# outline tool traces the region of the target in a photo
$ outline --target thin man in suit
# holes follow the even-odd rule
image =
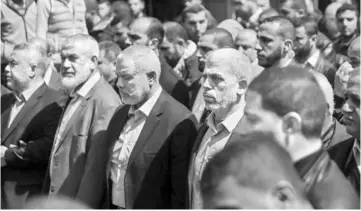
[[[1,172],[2,208],[7,208],[18,209],[22,207],[29,197],[40,193],[44,178],[56,129],[62,110],[57,101],[61,99],[61,94],[49,88],[44,82],[44,76],[47,63],[46,52],[42,49],[35,46],[29,43],[23,43],[15,46],[10,58],[10,62],[5,71],[8,85],[13,91],[13,93],[5,94],[1,99],[1,127],[2,131],[1,142]]]
[[[187,173],[191,148],[196,136],[196,120],[189,110],[174,99],[166,92],[162,88],[159,83],[161,67],[158,57],[150,48],[138,45],[129,47],[117,57],[116,73],[118,78],[117,84],[121,98],[126,106],[117,110],[110,123],[107,131],[110,145],[109,150],[110,155],[107,167],[107,193],[106,208],[145,209],[186,209]]]
[[[105,186],[105,168],[107,156],[107,148],[106,129],[115,109],[121,105],[120,99],[112,87],[104,80],[96,69],[99,53],[99,47],[97,42],[93,38],[88,35],[79,34],[67,38],[62,47],[61,53],[62,59],[61,69],[62,83],[69,91],[70,97],[68,104],[63,113],[57,129],[51,154],[47,175],[44,186],[44,191],[51,196],[58,195],[64,195],[83,202],[92,208],[100,208]]]

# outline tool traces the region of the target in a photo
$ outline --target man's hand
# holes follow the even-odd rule
[[[1,167],[2,167],[6,166],[5,157],[5,153],[8,149],[6,146],[2,145],[1,146]]]
[[[351,74],[349,73],[353,71],[353,68],[349,62],[344,62],[337,71],[335,76],[334,87],[334,94],[340,97],[344,98],[347,88],[347,83]]]

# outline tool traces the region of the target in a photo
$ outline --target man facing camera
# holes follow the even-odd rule
[[[9,59],[9,64],[6,68],[5,72],[8,86],[14,91],[1,97],[1,170],[2,208],[18,209],[22,207],[29,197],[40,193],[45,174],[56,129],[62,110],[58,102],[61,98],[61,94],[49,88],[44,81],[44,77],[47,66],[47,57],[45,49],[39,48],[32,44],[26,43],[16,45]]]
[[[107,193],[106,208],[145,209],[186,209],[187,173],[191,148],[196,136],[195,118],[188,109],[171,97],[161,86],[159,82],[161,71],[160,62],[156,54],[152,49],[145,46],[135,45],[126,49],[118,56],[116,65],[117,85],[122,100],[126,105],[115,112],[107,131],[110,157],[107,166]]]

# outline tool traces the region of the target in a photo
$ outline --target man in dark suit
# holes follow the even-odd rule
[[[106,172],[107,178],[107,193],[106,208],[144,209],[186,209],[187,173],[191,148],[196,136],[195,119],[189,110],[174,99],[162,89],[159,83],[159,79],[161,72],[161,66],[156,54],[149,47],[137,45],[129,47],[118,56],[116,70],[118,80],[117,84],[122,101],[127,105],[118,109],[112,119],[107,130],[110,154]]]
[[[243,110],[245,106],[244,95],[246,89],[252,75],[252,70],[250,61],[246,56],[235,49],[227,48],[211,51],[206,58],[205,70],[203,74],[204,82],[202,86],[203,90],[202,94],[204,98],[206,108],[211,111],[204,124],[200,127],[197,138],[192,150],[190,167],[188,177],[188,181],[189,191],[188,196],[191,209],[200,209],[204,206],[200,193],[200,182],[204,168],[207,163],[215,154],[219,152],[231,141],[234,130],[236,130],[238,123],[243,115]]]
[[[357,191],[360,196],[360,66],[351,73],[350,79],[348,82],[346,96],[347,100],[343,107],[344,118],[343,117],[347,132],[353,137],[340,143],[329,149],[330,154],[331,158],[335,161]]]
[[[323,74],[327,78],[329,82],[333,87],[335,76],[336,70],[334,66],[327,60],[323,56],[321,52],[316,45],[318,34],[318,26],[316,20],[309,18],[304,18],[299,21],[296,25],[296,31],[295,54],[296,52],[295,59],[305,67],[313,70]]]
[[[187,107],[189,102],[188,89],[186,85],[166,61],[166,60],[162,54],[159,50],[160,45],[163,40],[164,36],[164,31],[163,27],[161,23],[158,19],[149,17],[143,17],[135,20],[130,24],[129,29],[128,38],[126,42],[129,45],[134,45],[132,44],[147,46],[153,49],[158,56],[161,63],[161,67],[160,84],[173,98]]]
[[[287,150],[293,159],[295,167],[299,174],[306,184],[306,190],[308,197],[314,208],[330,208],[356,209],[360,207],[360,200],[355,191],[337,166],[330,158],[328,154],[322,147],[321,134],[327,109],[327,103],[313,73],[303,68],[297,67],[288,67],[284,68],[275,68],[268,71],[264,71],[252,81],[247,90],[245,99],[247,104],[240,124],[245,134],[254,131],[263,131],[272,133],[281,146]]]
[[[97,42],[93,38],[88,35],[79,34],[67,38],[62,47],[61,53],[62,57],[61,73],[63,86],[69,91],[70,97],[57,129],[51,154],[50,161],[44,186],[44,192],[50,196],[59,195],[64,195],[83,202],[92,208],[99,208],[101,204],[104,191],[105,179],[105,168],[107,157],[107,152],[106,129],[112,115],[117,107],[121,105],[120,99],[114,90],[104,79],[96,69],[99,53],[99,47]]]
[[[28,198],[40,193],[45,174],[56,129],[62,110],[57,101],[61,99],[61,94],[49,88],[44,82],[44,76],[47,63],[46,52],[42,49],[28,43],[16,45],[11,55],[9,64],[5,70],[8,85],[14,92],[1,96],[1,172],[2,208],[6,208],[19,209],[24,205]]]

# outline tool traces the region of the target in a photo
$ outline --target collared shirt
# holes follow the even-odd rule
[[[354,157],[356,161],[357,165],[359,171],[361,171],[360,160],[360,141],[356,139],[355,140],[353,147],[353,151]]]
[[[162,91],[162,88],[158,88],[158,89],[151,98],[146,101],[142,106],[136,109],[132,106],[129,111],[129,117],[118,138],[114,146],[111,161],[111,167],[112,193],[112,203],[117,206],[125,208],[125,200],[124,181],[127,167],[131,153],[134,147],[145,124],[146,120],[157,101]]]
[[[66,107],[62,118],[60,124],[57,129],[53,146],[52,154],[51,158],[53,157],[54,149],[56,149],[57,148],[60,141],[63,137],[66,126],[69,122],[70,118],[72,117],[74,113],[80,105],[82,101],[98,81],[100,80],[101,76],[99,72],[95,72],[75,93],[71,93],[70,95],[72,98],[70,102],[67,107]],[[49,161],[52,162],[52,159]],[[51,162],[50,167],[52,164]]]
[[[320,50],[317,50],[314,54],[310,56],[306,62],[305,66],[306,64],[307,66],[307,64],[313,68],[311,69],[315,69],[316,67],[316,65],[320,55]]]
[[[238,110],[231,114],[224,120],[220,123],[217,126],[214,121],[214,113],[211,113],[209,117],[207,118],[206,123],[209,127],[203,138],[198,151],[195,158],[194,163],[191,167],[192,168],[191,173],[192,184],[191,186],[192,190],[191,197],[191,203],[192,209],[203,209],[203,203],[201,198],[200,187],[200,182],[204,169],[206,165],[212,157],[223,149],[227,143],[233,131],[242,117],[244,110],[244,101],[242,101],[242,106]]]
[[[14,93],[16,100],[11,111],[8,124],[8,126],[9,128],[15,118],[18,114],[25,104],[35,92],[38,89],[43,85],[44,81],[42,81],[42,82],[36,85],[31,88],[24,91],[18,96],[15,94]]]

